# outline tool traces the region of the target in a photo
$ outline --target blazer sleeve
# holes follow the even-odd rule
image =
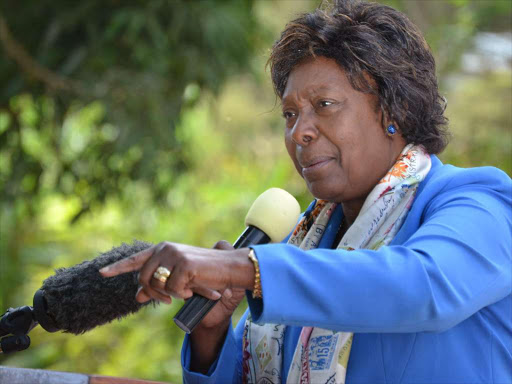
[[[260,265],[263,300],[248,298],[253,320],[260,323],[276,323],[289,325],[314,326],[340,331],[365,332],[402,332],[443,331],[459,323],[484,307],[501,300],[512,292],[512,209],[510,187],[510,177],[502,190],[498,191],[485,185],[468,184],[442,190],[425,206],[419,228],[403,244],[385,246],[376,251],[368,250],[350,251],[322,249],[303,251],[288,244],[273,244],[254,247]]]
[[[242,383],[242,343],[244,323],[247,317],[248,311],[246,311],[238,323],[235,329],[230,325],[223,345],[220,353],[217,359],[212,365],[206,374],[190,371],[191,352],[190,347],[190,338],[188,334],[186,335],[182,346],[181,359],[183,378],[183,383],[188,384]]]

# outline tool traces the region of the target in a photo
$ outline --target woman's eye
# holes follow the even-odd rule
[[[325,107],[329,106],[333,104],[332,102],[325,100],[323,100],[319,102],[319,104],[321,107]]]
[[[293,117],[294,115],[294,113],[289,111],[283,111],[283,117],[287,120]]]

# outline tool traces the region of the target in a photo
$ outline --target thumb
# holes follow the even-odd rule
[[[227,288],[227,290],[226,288],[222,295],[222,298],[224,298],[228,300],[230,300],[232,298],[233,294],[231,290],[232,289]]]
[[[222,250],[234,250],[235,248],[228,242],[224,240],[220,240],[215,244],[213,248],[215,249]]]

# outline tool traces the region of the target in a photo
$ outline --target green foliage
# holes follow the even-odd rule
[[[31,211],[35,211],[33,196],[43,187],[81,197],[82,209],[77,216],[90,209],[92,204],[103,203],[108,196],[117,194],[125,188],[126,180],[144,180],[152,184],[153,199],[162,200],[175,174],[186,169],[177,155],[181,145],[175,138],[174,129],[183,105],[192,105],[203,91],[217,91],[226,78],[247,67],[254,50],[258,47],[256,33],[264,34],[265,29],[252,14],[252,0],[231,2],[207,0],[201,1],[170,0],[140,1],[98,1],[77,2],[45,0],[33,3],[15,2],[1,6],[0,13],[17,44],[4,35],[2,41],[9,60],[0,60],[0,109],[9,125],[0,136],[4,168],[10,168],[10,173],[0,178],[0,200],[24,199]],[[164,167],[170,171],[166,178],[158,177],[157,170]],[[5,157],[11,158],[13,167],[7,167]],[[41,139],[38,149],[33,146]],[[22,55],[25,50],[30,58]]]
[[[458,70],[460,57],[463,52],[472,44],[472,38],[477,31],[510,31],[511,25],[510,16],[512,12],[512,2],[505,0],[494,0],[490,1],[482,0],[380,0],[378,1],[402,11],[420,28],[434,53],[439,75],[442,79],[445,75]]]
[[[0,308],[30,304],[33,294],[53,269],[73,265],[121,243],[138,239],[155,242],[167,240],[209,247],[221,238],[233,242],[242,230],[244,217],[253,200],[267,188],[278,186],[293,193],[305,209],[311,197],[287,156],[283,143],[280,110],[264,67],[269,48],[286,21],[303,11],[313,9],[318,1],[122,1],[52,2],[44,1],[1,4],[0,8],[12,32],[37,62],[80,85],[79,91],[56,89],[16,66],[10,58],[0,57],[0,290]],[[423,28],[438,57],[450,54],[451,64],[442,67],[440,73],[449,103],[447,111],[454,138],[441,159],[459,166],[495,165],[512,175],[511,73],[484,73],[477,75],[453,76],[459,65],[458,53],[468,50],[473,33],[502,19],[501,11],[511,7],[495,1],[495,9],[482,3],[466,0],[419,2],[396,0],[384,2],[403,9]],[[47,333],[37,327],[31,334],[32,345],[28,351],[9,356],[0,356],[0,365],[48,369],[181,382],[179,355],[183,334],[171,320],[183,302],[177,301],[171,306],[160,305],[79,336]]]
[[[442,157],[443,161],[465,167],[484,166],[488,165],[498,167],[512,176],[512,112],[510,108],[512,104],[512,78],[510,72],[497,72],[495,73],[485,73],[479,77],[474,77],[461,80],[450,90],[447,97],[448,101],[447,115],[450,120],[450,126],[453,137],[450,144]]]

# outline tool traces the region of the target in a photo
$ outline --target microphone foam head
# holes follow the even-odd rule
[[[284,190],[279,188],[270,188],[261,194],[254,202],[248,212],[245,221],[246,226],[251,225],[261,230],[270,237],[271,242],[280,242],[291,232],[297,223],[300,213],[300,206],[296,199],[291,194]]]
[[[83,262],[70,268],[63,268],[57,269],[55,274],[44,281],[40,291],[44,296],[45,308],[38,308],[47,312],[56,328],[68,333],[81,334],[97,326],[102,325],[136,312],[141,308],[153,301],[141,304],[136,301],[135,297],[138,287],[138,272],[130,272],[106,279],[99,273],[99,269],[150,247],[149,243],[135,241],[132,245],[125,244],[104,253],[92,260]],[[41,306],[42,300],[34,300],[34,307]],[[56,329],[47,330],[52,332]]]

